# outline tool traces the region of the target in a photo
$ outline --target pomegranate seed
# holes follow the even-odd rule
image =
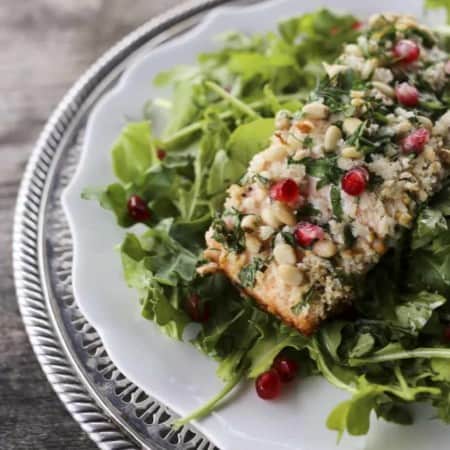
[[[203,323],[207,322],[209,319],[209,308],[207,303],[203,305],[201,304],[200,297],[196,294],[191,294],[185,301],[185,310],[191,319],[196,322]]]
[[[414,153],[418,154],[422,152],[426,143],[429,141],[430,135],[429,131],[424,128],[419,128],[413,131],[402,140],[401,145],[403,153],[409,154],[410,153]]]
[[[295,378],[297,374],[299,369],[298,365],[296,361],[292,359],[287,357],[281,356],[276,359],[274,363],[273,367],[277,372],[280,378],[281,382],[286,383],[291,381]]]
[[[443,335],[443,341],[447,343],[450,343],[450,325],[448,325],[444,328]]]
[[[341,185],[343,190],[349,195],[354,196],[358,196],[362,194],[365,190],[367,186],[369,179],[369,173],[363,166],[353,168],[346,172],[346,173],[342,179]]]
[[[270,197],[275,200],[285,203],[294,203],[299,200],[300,194],[300,190],[298,184],[292,179],[287,178],[279,181],[272,185],[270,189]]]
[[[313,244],[314,241],[319,240],[324,238],[324,233],[323,229],[319,226],[308,222],[299,222],[296,226],[294,232],[294,236],[296,240],[299,245],[304,247],[308,247]]]
[[[419,102],[419,92],[416,87],[405,82],[403,82],[396,87],[396,95],[398,102],[407,107],[412,107],[416,106]]]
[[[414,41],[407,39],[402,39],[395,44],[393,51],[394,55],[402,62],[407,63],[411,63],[415,61],[419,58],[420,54],[420,49],[418,45]]]
[[[265,372],[258,376],[255,383],[256,390],[259,397],[266,400],[271,399],[278,397],[281,391],[281,380],[276,370],[272,369]]]
[[[140,196],[136,195],[132,195],[129,199],[127,203],[127,207],[129,215],[137,222],[144,222],[150,219],[150,212],[146,203]]]
[[[165,151],[162,149],[157,149],[157,157],[159,160],[163,160],[165,159],[167,155]]]

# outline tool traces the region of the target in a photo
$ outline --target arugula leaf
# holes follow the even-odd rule
[[[274,119],[270,118],[268,119],[258,119],[238,127],[230,136],[227,146],[229,154],[231,160],[241,163],[246,168],[251,158],[260,151],[267,147],[270,137],[273,133],[275,128]]]
[[[178,81],[175,85],[173,95],[173,104],[171,110],[170,119],[163,134],[163,138],[169,136],[179,130],[184,126],[190,124],[196,120],[200,113],[202,105],[199,100],[203,94],[201,87],[201,85],[194,84],[190,79]]]
[[[255,378],[262,373],[270,368],[274,360],[282,350],[289,348],[297,350],[303,349],[308,341],[306,337],[297,332],[298,331],[284,325],[277,321],[271,321],[269,325],[265,329],[248,353],[248,356],[251,362],[248,371],[248,378]]]
[[[402,298],[402,303],[395,308],[396,319],[393,323],[407,330],[412,334],[415,335],[422,330],[430,319],[434,311],[446,303],[446,298],[440,295],[423,291],[416,294],[411,294],[407,295]]]
[[[129,123],[123,130],[113,146],[112,151],[113,170],[115,174],[122,182],[126,183],[135,181],[143,176],[145,172],[157,159],[156,157],[154,143],[152,139],[150,125],[148,122],[138,122],[134,123]]]
[[[359,335],[357,342],[349,354],[350,358],[356,358],[364,356],[371,352],[373,349],[375,344],[375,340],[371,333],[363,333]]]
[[[426,208],[421,211],[416,221],[416,225],[413,232],[411,244],[411,248],[414,250],[419,248],[424,247],[428,244],[443,231],[447,231],[447,222],[441,212],[436,209]]]
[[[127,203],[128,199],[128,195],[124,187],[118,183],[113,183],[104,188],[85,188],[81,195],[83,199],[90,200],[97,200],[103,208],[114,212],[118,225],[124,227],[128,227],[134,224],[134,222],[128,213]]]

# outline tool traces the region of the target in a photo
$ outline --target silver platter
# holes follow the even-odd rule
[[[37,357],[49,381],[60,398],[74,418],[101,449],[118,450],[142,448],[156,450],[213,450],[215,446],[191,426],[175,431],[167,425],[175,414],[132,383],[117,369],[107,353],[98,334],[81,313],[73,295],[71,278],[73,250],[71,236],[61,203],[61,193],[70,180],[78,164],[86,122],[93,107],[105,93],[112,88],[137,54],[156,47],[195,26],[209,10],[223,3],[245,4],[254,2],[230,0],[192,0],[166,14],[150,21],[127,36],[104,55],[84,74],[63,99],[47,123],[33,152],[24,175],[18,198],[15,219],[13,245],[14,271],[18,301],[28,334]]]

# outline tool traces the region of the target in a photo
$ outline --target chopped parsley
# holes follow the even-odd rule
[[[312,204],[308,203],[307,204],[300,208],[297,212],[296,216],[297,220],[300,220],[317,216],[321,213],[321,211],[315,208]]]
[[[336,185],[332,185],[331,188],[330,193],[330,197],[333,214],[338,220],[342,220],[343,212],[341,200],[341,194],[340,190]]]
[[[298,315],[304,311],[311,303],[313,299],[317,296],[318,292],[318,291],[315,286],[312,286],[306,293],[302,299],[301,300],[301,301],[291,307],[291,311],[295,314]]]
[[[344,243],[346,248],[351,248],[356,240],[352,232],[352,229],[351,224],[345,224],[343,232],[344,236]]]
[[[270,183],[270,179],[259,174],[256,174],[254,177],[256,181],[258,181],[261,185],[266,186],[268,186]]]
[[[346,142],[346,144],[359,147],[361,137],[362,137],[367,125],[367,121],[363,121],[358,127],[354,132],[354,133],[350,135]]]
[[[246,288],[251,288],[255,285],[256,277],[257,272],[262,272],[266,269],[267,265],[267,261],[259,257],[254,257],[250,263],[242,269],[239,273],[239,279],[242,286]]]
[[[317,189],[319,189],[329,184],[333,184],[337,182],[341,176],[343,172],[337,165],[337,157],[333,157],[314,159],[309,157],[302,160],[301,159],[301,163],[305,165],[306,171],[309,175],[318,178]]]
[[[310,136],[306,136],[303,140],[303,146],[306,148],[310,149],[312,148],[314,144],[314,141]]]
[[[281,234],[281,235],[286,243],[294,247],[297,245],[295,238],[293,234],[289,232],[282,231]]]
[[[212,223],[213,235],[213,239],[222,244],[228,249],[241,254],[245,249],[245,236],[244,232],[240,226],[240,220],[241,216],[239,212],[235,210],[225,211],[223,215],[233,217],[234,226],[231,228],[218,216]]]

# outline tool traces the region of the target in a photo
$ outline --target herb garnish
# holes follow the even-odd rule
[[[267,266],[267,261],[259,257],[254,257],[250,263],[240,270],[239,275],[239,279],[242,286],[246,288],[251,288],[255,285],[256,277],[257,272],[263,272]]]
[[[319,189],[331,183],[337,183],[339,179],[343,172],[337,165],[337,157],[334,156],[332,157],[315,159],[308,157],[300,161],[293,161],[289,160],[288,164],[299,163],[304,164],[308,175],[318,178],[317,189]]]
[[[341,198],[341,194],[340,190],[336,185],[332,185],[330,191],[330,197],[332,208],[333,213],[336,218],[336,219],[341,220],[343,215],[343,212]]]
[[[227,248],[237,253],[242,253],[245,249],[245,236],[244,232],[240,226],[240,222],[241,214],[235,210],[231,210],[224,212],[223,216],[231,216],[233,219],[233,228],[228,227],[222,218],[216,217],[212,223],[213,237],[216,241],[222,244]]]

